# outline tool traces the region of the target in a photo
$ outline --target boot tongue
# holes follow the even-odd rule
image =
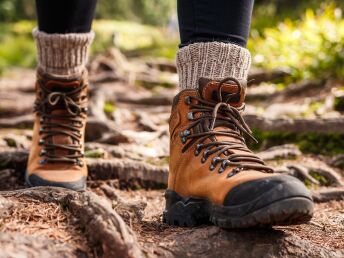
[[[54,92],[69,92],[79,87],[80,85],[80,81],[76,80],[72,81],[62,81],[54,80],[50,80],[45,83],[45,87],[51,91]]]
[[[241,89],[240,91],[240,86],[233,82],[230,81],[223,84],[221,91],[222,101],[227,103],[234,107],[239,107],[243,104],[245,96],[245,84],[242,83]],[[220,86],[220,82],[218,81],[205,78],[200,78],[199,83],[199,93],[202,98],[208,101],[217,103],[221,101],[219,98],[218,94]],[[214,131],[228,131],[228,129],[236,130],[231,123],[227,123],[220,119],[218,119],[215,123]],[[199,131],[208,131],[210,121],[207,121],[207,123],[203,124]],[[228,136],[216,136],[217,140],[224,141],[228,140]],[[234,142],[241,142],[237,139],[231,138],[230,140]]]
[[[224,103],[227,99],[229,104],[234,107],[239,107],[243,104],[245,95],[245,86],[243,83],[240,90],[240,86],[232,82],[227,82],[223,84],[221,91],[222,100]],[[199,93],[202,98],[210,102],[216,102],[216,103],[220,101],[218,94],[220,83],[219,81],[209,79],[205,78],[200,78],[199,83]]]

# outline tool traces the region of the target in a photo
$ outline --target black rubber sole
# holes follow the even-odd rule
[[[87,178],[83,177],[79,180],[75,182],[55,182],[46,180],[34,174],[29,176],[27,172],[25,175],[25,180],[26,184],[30,187],[43,186],[47,186],[60,187],[72,190],[78,191],[82,191],[86,189],[86,179]]]
[[[211,223],[223,228],[238,228],[261,227],[266,227],[276,225],[291,225],[307,223],[312,218],[313,212],[313,201],[307,196],[294,196],[278,200],[256,209],[252,209],[252,205],[248,204],[227,207],[213,204],[206,199],[196,198],[183,198],[172,190],[167,190],[165,194],[166,204],[166,208],[163,214],[163,221],[170,225],[192,227]],[[241,216],[235,214],[242,214],[244,207],[251,207],[245,215]]]

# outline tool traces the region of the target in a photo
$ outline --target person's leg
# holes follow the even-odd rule
[[[96,5],[96,0],[48,0],[50,1],[42,0],[36,0],[36,5],[38,21],[38,26],[39,30],[50,34],[57,33],[61,34],[72,33],[86,33],[91,31],[91,27],[95,11]]]
[[[240,80],[246,80],[251,59],[250,54],[245,47],[248,36],[253,5],[254,0],[245,0],[241,1],[231,0],[178,0],[178,12],[181,42],[181,48],[177,55],[177,66],[179,74],[181,89],[188,88],[198,88],[198,78],[203,77],[215,79],[220,79],[228,76],[232,76]]]
[[[84,155],[84,134],[87,115],[87,97],[88,81],[86,67],[90,45],[94,37],[91,26],[97,0],[36,0],[38,20],[38,28],[33,31],[37,46],[37,60],[38,58],[35,110],[36,115],[34,125],[32,142],[26,174],[26,182],[31,186],[59,186],[77,190],[84,189],[86,184],[87,170]]]
[[[178,0],[178,15],[181,43],[181,47],[198,42],[213,42],[213,41],[236,44],[243,47],[246,47],[249,31],[254,0],[243,0],[239,1],[223,0],[215,0],[211,1],[207,0]]]
[[[170,165],[168,187],[165,195],[166,207],[163,217],[165,222],[175,225],[191,226],[210,221],[221,227],[238,228],[261,225],[296,224],[308,221],[312,217],[313,207],[311,195],[304,185],[295,178],[284,175],[270,174],[274,171],[248,149],[244,137],[254,139],[250,130],[242,118],[241,113],[245,106],[244,101],[247,76],[250,64],[250,52],[245,48],[249,29],[253,0],[178,0],[178,9],[181,38],[181,48],[178,52],[176,60],[181,92],[174,98],[170,121]]]
[[[38,57],[38,68],[45,72],[60,75],[69,75],[82,72],[88,60],[88,53],[89,47],[94,37],[94,33],[90,31],[96,5],[96,0],[36,0],[38,23],[38,29],[34,30],[33,34],[36,40]]]

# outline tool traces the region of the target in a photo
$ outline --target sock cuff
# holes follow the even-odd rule
[[[240,80],[246,80],[251,62],[251,58],[250,53],[247,49],[234,44],[218,42],[208,42],[204,43],[195,43],[182,48],[178,51],[176,59],[177,68],[179,76],[179,80],[181,89],[190,88],[197,88],[199,78],[203,77],[218,80],[228,77],[233,77]]]
[[[87,64],[89,52],[89,47],[94,38],[94,32],[84,33],[51,34],[40,31],[37,28],[33,30],[33,37],[36,39],[38,64],[39,69],[47,73],[59,75],[72,75],[82,72]]]

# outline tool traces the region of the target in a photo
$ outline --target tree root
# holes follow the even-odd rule
[[[248,77],[248,85],[257,85],[263,82],[269,81],[280,80],[287,76],[290,76],[290,71],[286,69],[281,69],[267,70],[259,68],[251,68]]]
[[[302,154],[297,146],[292,144],[286,144],[284,145],[272,147],[264,151],[257,153],[258,156],[265,161],[271,160],[282,159],[292,159],[297,157],[301,155]]]
[[[296,164],[288,164],[283,167],[275,170],[277,173],[281,173],[288,174],[295,177],[299,179],[307,184],[308,183],[317,185],[330,186],[342,186],[341,178],[338,173],[329,167],[325,168],[307,166]]]
[[[283,119],[285,118],[277,119],[269,119],[261,117],[254,115],[244,115],[245,120],[250,127],[256,129],[263,131],[270,132],[278,132],[301,133],[313,132],[318,133],[331,133],[329,134],[337,133],[344,134],[344,120],[342,117],[334,118],[327,118],[305,119]]]
[[[99,179],[103,180],[108,179],[118,179],[123,180],[128,182],[133,179],[139,179],[143,181],[152,182],[157,184],[161,184],[166,185],[168,176],[168,169],[164,167],[158,167],[148,164],[141,162],[131,160],[127,159],[117,159],[105,160],[99,159],[95,160],[89,159],[88,162],[89,175],[91,179]]]
[[[60,188],[48,187],[38,187],[34,188],[20,190],[0,192],[0,195],[4,197],[26,197],[31,198],[45,202],[53,202],[67,207],[74,216],[78,218],[85,229],[86,235],[90,244],[99,250],[99,254],[103,257],[126,257],[130,258],[143,257],[143,253],[138,245],[135,235],[118,214],[113,210],[108,202],[91,192],[77,192]]]
[[[137,179],[141,181],[158,185],[167,185],[168,169],[165,167],[158,167],[143,162],[126,159],[113,158],[108,160],[104,159],[89,159],[87,160],[89,175],[89,179],[95,180],[118,179],[128,182]],[[10,151],[6,152],[0,152],[0,170],[11,169],[15,172],[20,174],[23,177],[26,167],[28,155],[28,151]]]
[[[313,200],[318,203],[327,202],[337,200],[337,201],[342,200],[344,200],[344,188],[342,187],[340,188],[330,188],[318,190],[313,191],[312,194]]]
[[[148,204],[142,201],[137,201],[129,202],[125,200],[117,194],[117,190],[110,186],[106,184],[102,184],[100,187],[101,191],[102,190],[106,197],[112,201],[112,205],[113,207],[116,211],[124,220],[127,224],[131,225],[133,223],[131,222],[137,223],[141,222],[144,216],[144,211],[147,205]]]
[[[338,168],[344,169],[344,154],[340,154],[342,155],[338,155],[332,158],[329,163],[330,165]]]

